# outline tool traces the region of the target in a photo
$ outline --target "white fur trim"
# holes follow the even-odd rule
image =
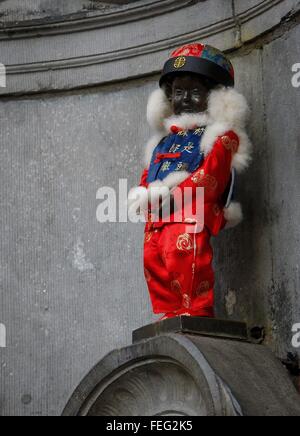
[[[202,126],[206,126],[209,120],[208,115],[207,113],[200,113],[198,114],[189,114],[175,115],[170,117],[165,120],[164,125],[165,128],[168,133],[171,131],[171,127],[175,125],[176,126],[182,128],[182,130],[187,130],[192,128],[195,126],[199,127]]]
[[[164,182],[160,180],[157,180],[149,184],[148,189],[148,191],[152,189],[153,188],[161,188],[165,186]]]
[[[151,94],[148,105],[147,116],[149,124],[158,132],[158,136],[147,146],[146,157],[146,162],[149,166],[151,160],[150,156],[151,152],[164,136],[169,134],[170,128],[173,125],[188,129],[196,124],[208,126],[202,140],[201,148],[207,156],[212,149],[218,137],[223,135],[228,131],[232,130],[239,136],[240,142],[239,150],[233,158],[232,167],[241,172],[247,167],[251,161],[251,157],[252,145],[245,131],[246,124],[249,113],[249,107],[245,98],[233,88],[221,87],[212,91],[209,96],[207,113],[191,114],[184,114],[180,116],[170,116],[171,112],[171,106],[163,90],[160,89]]]
[[[236,169],[238,173],[240,173],[244,171],[250,164],[252,160],[252,151],[253,149],[252,144],[248,136],[245,131],[246,130],[240,129],[234,129],[235,133],[238,135],[240,143],[239,144],[238,152],[234,155],[232,162],[232,167]]]
[[[223,136],[227,131],[231,130],[230,125],[228,124],[216,122],[212,124],[207,126],[206,130],[202,138],[201,144],[201,148],[205,155],[206,157],[212,150],[216,140],[219,136]]]
[[[225,88],[223,87],[212,91],[209,98],[208,107],[209,114],[212,121],[212,125],[207,127],[207,131],[204,135],[202,143],[202,148],[206,155],[210,152],[213,147],[214,143],[218,136],[222,136],[228,131],[233,131],[238,135],[240,143],[239,148],[232,161],[232,168],[234,168],[240,173],[248,167],[251,161],[252,145],[250,140],[245,131],[245,128],[250,112],[248,104],[244,96],[232,88]]]
[[[166,133],[164,132],[160,132],[151,137],[147,144],[146,144],[145,163],[146,167],[148,168],[150,165],[152,158],[153,153],[155,149],[160,142],[166,135]]]
[[[242,222],[243,218],[243,214],[241,204],[237,202],[232,202],[229,206],[229,207],[224,209],[224,216],[227,222],[226,226],[224,227],[227,229],[232,228],[236,226]]]
[[[237,153],[233,156],[232,163],[232,167],[239,173],[243,172],[247,168],[251,162],[252,158],[251,156],[252,152],[252,144],[248,136],[244,130],[240,128],[236,128],[228,124],[222,123],[215,123],[210,126],[208,126],[203,136],[201,144],[201,148],[205,155],[205,158],[212,150],[214,145],[217,138],[224,135],[227,131],[234,131],[239,138],[239,147]]]
[[[176,187],[190,176],[190,173],[183,171],[179,171],[177,172],[173,172],[168,175],[163,181],[157,180],[149,184],[148,189],[148,198],[151,203],[152,207],[157,208],[159,205],[159,201],[161,198],[163,203],[170,197],[172,189]]]
[[[174,189],[172,188],[176,187],[184,181],[190,176],[190,173],[186,171],[176,171],[178,172],[173,172],[168,175],[163,181],[165,185],[167,185],[169,189]]]
[[[148,101],[147,110],[147,119],[149,124],[154,130],[159,131],[163,130],[164,126],[164,120],[172,114],[172,110],[170,102],[167,98],[165,93],[162,89],[158,89],[151,93]]]
[[[220,87],[211,91],[208,101],[208,109],[206,113],[192,114],[183,114],[179,116],[172,114],[172,108],[170,102],[162,89],[155,90],[149,97],[147,109],[147,117],[149,125],[156,131],[160,131],[165,129],[168,134],[168,128],[180,120],[184,125],[186,117],[186,125],[188,128],[191,124],[208,124],[221,123],[229,125],[236,128],[244,128],[246,124],[250,111],[248,104],[244,96],[232,88]],[[170,121],[167,120],[169,117]]]
[[[234,88],[227,88],[223,87],[211,91],[208,102],[208,110],[210,116],[214,122],[220,122],[228,124],[237,128],[237,127],[244,128],[248,118],[250,112],[249,107],[245,98],[242,94],[238,93]]]
[[[190,173],[186,171],[177,171],[169,174],[163,181],[159,180],[157,180],[149,184],[148,189],[150,199],[151,191],[154,187],[157,192],[157,188],[162,189],[161,195],[164,197],[167,197],[167,191],[170,191],[179,185],[184,181],[190,176]]]

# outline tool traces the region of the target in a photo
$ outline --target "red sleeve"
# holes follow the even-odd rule
[[[179,186],[183,189],[186,187],[191,187],[195,189],[198,187],[205,187],[205,202],[213,201],[224,193],[230,179],[232,160],[233,155],[237,152],[239,144],[239,138],[233,131],[229,131],[222,136],[217,138],[212,150],[206,158],[202,166],[183,182]]]
[[[144,169],[143,173],[142,174],[139,186],[144,186],[142,187],[148,188],[147,177],[148,179],[148,169]]]
[[[216,211],[219,206],[221,211],[220,199],[226,189],[230,180],[232,165],[232,158],[237,151],[239,146],[239,138],[236,133],[232,131],[228,131],[222,136],[218,137],[215,142],[212,150],[205,159],[201,167],[199,168],[178,186],[181,190],[188,188],[192,188],[193,196],[193,202],[196,198],[196,189],[203,186],[205,190],[205,222],[211,229],[213,234],[218,233],[218,228],[224,226],[223,212],[216,215]],[[176,202],[176,190],[175,192],[175,200],[177,208],[183,208],[181,196]],[[218,216],[218,223],[216,223],[216,216]]]

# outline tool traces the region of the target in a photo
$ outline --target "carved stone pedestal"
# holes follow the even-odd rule
[[[133,333],[134,344],[112,352],[96,365],[75,391],[64,411],[64,416],[258,416],[300,416],[300,398],[289,378],[287,371],[271,352],[264,346],[251,343],[248,339],[246,324],[199,318],[191,318],[181,317],[144,327]]]

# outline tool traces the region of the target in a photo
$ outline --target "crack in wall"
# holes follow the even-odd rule
[[[261,49],[271,43],[282,37],[287,33],[300,24],[300,11],[294,12],[293,14],[291,10],[286,16],[282,18],[281,22],[276,26],[248,42],[242,42],[242,46],[226,51],[233,56],[242,56],[250,54],[254,50]]]
[[[232,14],[235,24],[235,47],[238,48],[242,46],[243,45],[242,36],[242,28],[240,20],[237,14],[236,13],[236,9],[235,0],[232,0]]]

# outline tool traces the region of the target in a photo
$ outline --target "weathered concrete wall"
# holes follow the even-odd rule
[[[8,85],[0,102],[1,187],[0,194],[1,213],[0,288],[1,295],[0,320],[7,328],[7,349],[0,349],[1,376],[0,415],[33,415],[60,414],[70,394],[86,372],[108,352],[129,343],[132,330],[153,320],[142,268],[143,227],[130,224],[99,224],[96,220],[96,191],[103,185],[117,187],[120,178],[128,178],[129,187],[136,184],[142,168],[143,147],[150,133],[145,121],[145,107],[148,95],[157,85],[157,73],[171,48],[168,39],[163,46],[156,44],[172,30],[176,46],[184,41],[183,14],[195,26],[188,39],[192,41],[204,34],[196,31],[196,26],[205,25],[205,14],[213,29],[213,19],[227,23],[222,31],[203,38],[230,51],[237,70],[237,86],[247,97],[252,107],[249,129],[255,148],[253,166],[239,181],[238,195],[244,203],[245,221],[240,227],[223,234],[216,242],[217,308],[220,316],[247,321],[251,325],[265,325],[267,330],[267,342],[279,357],[284,357],[291,348],[291,327],[300,320],[299,274],[299,90],[291,86],[292,65],[300,61],[299,26],[290,21],[280,22],[290,9],[295,14],[297,1],[267,2],[275,6],[264,11],[264,21],[254,12],[250,22],[245,19],[260,2],[236,2],[236,10],[232,11],[230,2],[208,1],[184,8],[178,1],[174,12],[157,17],[152,23],[167,23],[167,30],[160,27],[148,32],[149,17],[107,28],[100,27],[73,33],[51,35],[52,29],[38,29],[46,35],[38,40],[33,34],[22,33],[9,38],[3,32],[0,37],[1,59],[8,67]],[[103,32],[116,37],[109,42],[116,51],[120,40],[128,52],[124,58],[95,59],[105,53],[105,41],[98,36]],[[62,64],[70,49],[83,56],[75,68],[69,60]],[[82,63],[85,51],[92,56],[91,64]],[[272,26],[277,27],[266,36],[258,36]],[[243,26],[239,25],[234,14],[242,14]],[[241,44],[256,36],[257,43]],[[149,9],[151,0],[139,1]],[[39,63],[38,69],[33,63],[36,57]],[[110,79],[118,82],[110,86]],[[49,68],[42,68],[49,61]]]
[[[300,257],[299,242],[300,238],[299,221],[299,172],[300,158],[299,141],[300,107],[299,88],[292,87],[292,67],[300,60],[300,49],[299,42],[300,30],[298,25],[274,40],[270,39],[259,47],[240,55],[239,51],[232,57],[238,72],[238,87],[247,95],[252,107],[252,116],[250,122],[250,130],[255,150],[253,163],[247,174],[240,178],[238,193],[244,204],[246,221],[238,228],[222,235],[222,239],[216,243],[219,248],[216,264],[220,264],[222,273],[219,277],[220,300],[219,309],[224,316],[231,315],[238,319],[244,317],[254,323],[265,325],[267,332],[267,340],[278,355],[283,357],[289,351],[298,351],[291,348],[292,326],[300,321],[299,268]],[[229,285],[224,299],[224,283]]]
[[[96,192],[102,185],[118,188],[119,178],[129,178],[129,185],[135,184],[145,138],[144,112],[147,96],[153,86],[144,84],[114,90],[96,90],[95,92],[2,102],[1,107],[1,174],[3,182],[1,192],[1,295],[2,299],[0,319],[7,327],[8,342],[7,349],[1,350],[1,413],[59,413],[72,389],[97,360],[112,349],[130,342],[132,330],[151,320],[151,312],[143,277],[141,240],[143,229],[132,224],[99,224],[96,220]],[[24,395],[32,396],[32,403],[26,406],[21,402]]]
[[[118,5],[125,4],[129,2],[125,0],[110,0],[106,1],[92,0],[25,0],[20,1],[18,0],[0,0],[0,12],[1,22],[10,22],[44,18],[63,17],[64,15],[78,13],[78,12],[83,13],[89,12],[94,10],[99,11],[106,11],[110,10]]]

